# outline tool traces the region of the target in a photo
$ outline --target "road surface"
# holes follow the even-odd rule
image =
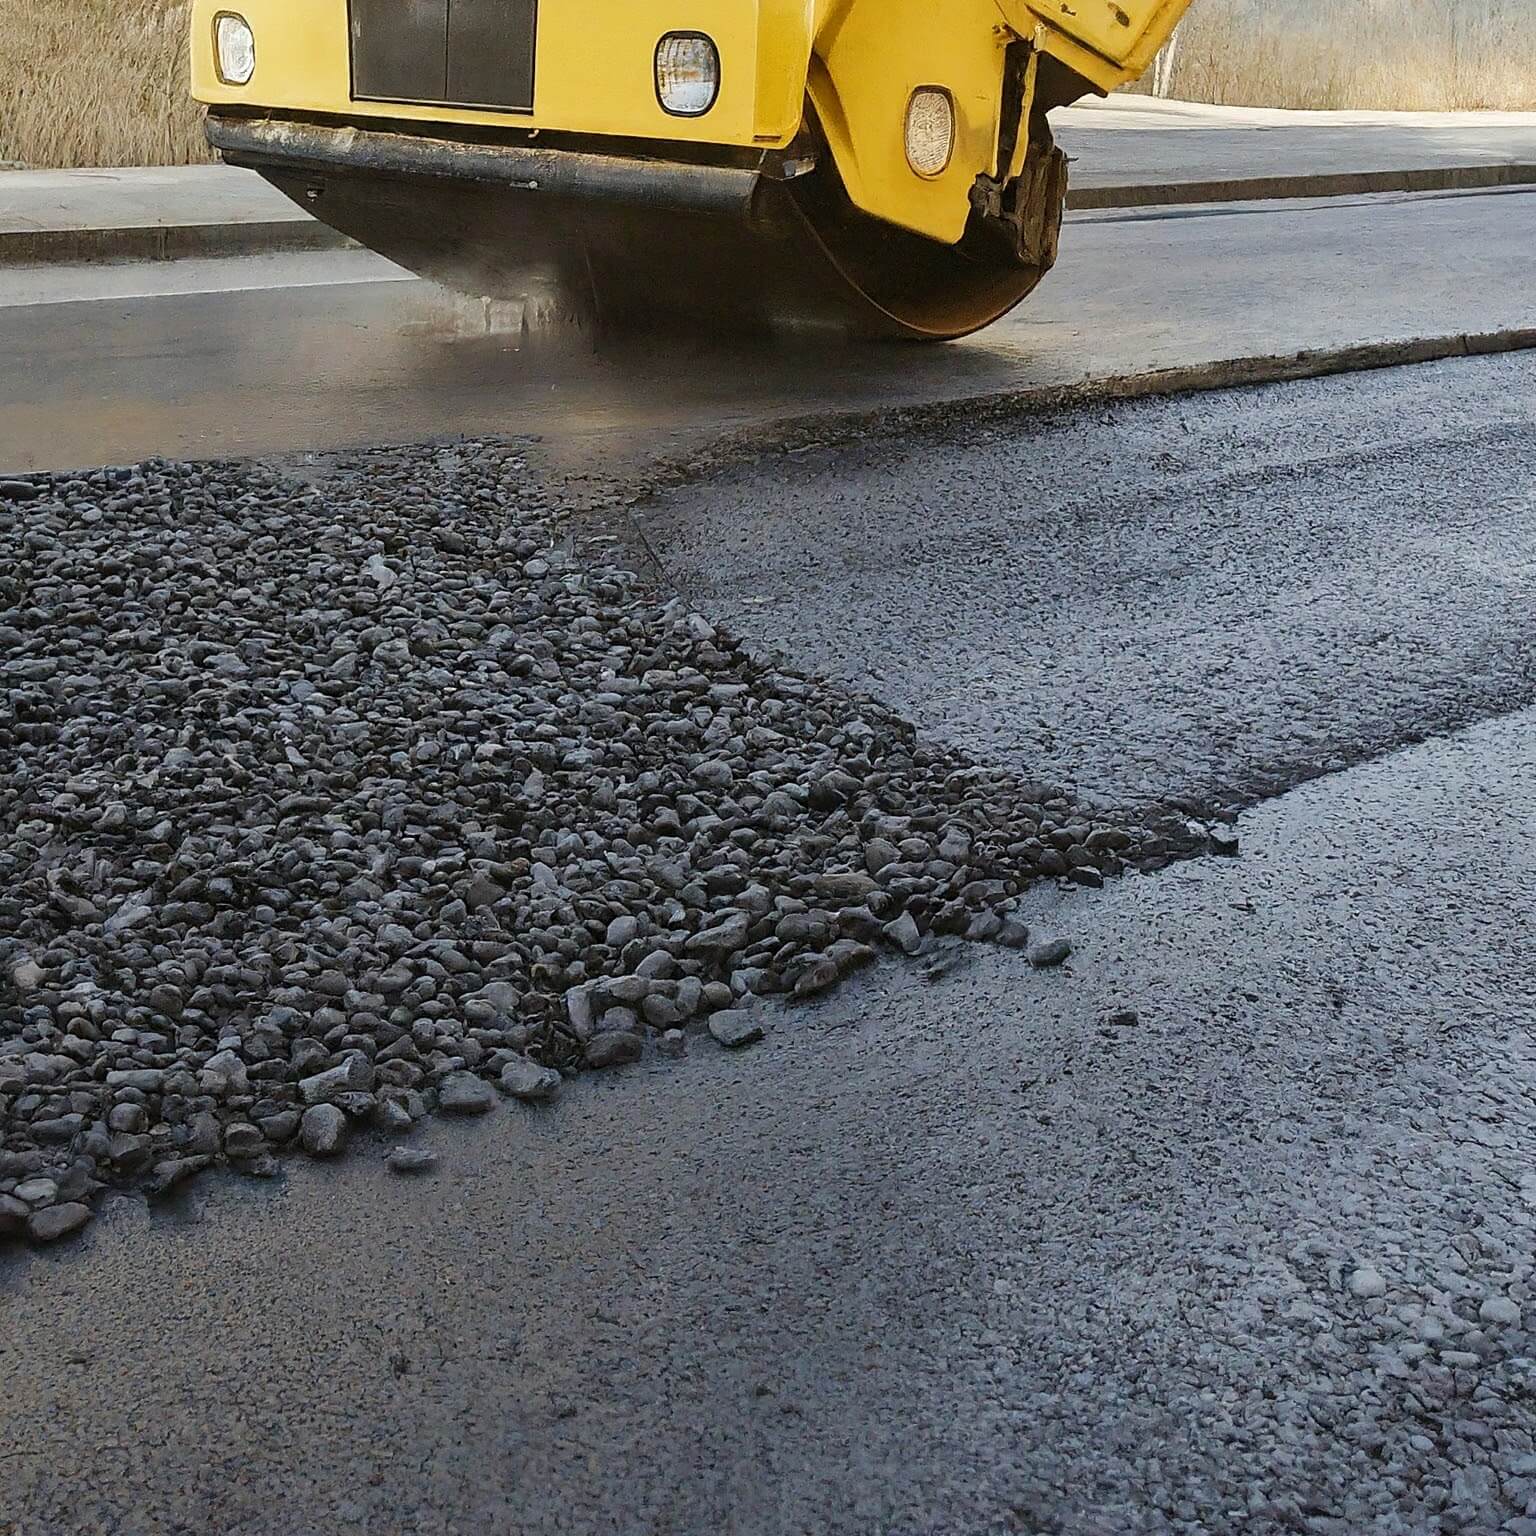
[[[27,360],[0,377],[0,470],[12,471],[144,458],[304,452],[465,432],[541,434],[551,464],[584,466],[685,452],[734,429],[824,411],[1058,389],[1086,382],[1350,346],[1536,327],[1536,291],[1526,279],[1536,231],[1536,191],[1510,191],[1080,214],[1068,222],[1061,265],[1036,296],[1005,322],[963,344],[935,349],[744,343],[610,345],[518,307],[456,300],[360,252],[91,268],[0,269],[0,355]]]
[[[423,1183],[389,1181],[365,1150],[334,1166],[295,1164],[276,1187],[213,1179],[164,1216],[119,1200],[75,1247],[6,1259],[1,1296],[0,1508],[22,1528],[154,1532],[794,1533],[1529,1532],[1536,1498],[1531,1042],[1532,783],[1536,783],[1532,364],[1512,357],[1117,408],[1028,428],[1023,441],[1108,478],[1070,490],[1010,438],[970,434],[734,473],[718,491],[685,490],[636,515],[663,567],[753,637],[914,711],[929,728],[1003,754],[1045,752],[1104,786],[1198,797],[1226,777],[1270,795],[1241,819],[1242,853],[1031,903],[1034,923],[1075,942],[1067,970],[1043,974],[1008,952],[970,946],[888,965],[783,1023],[748,1057],[708,1050],[573,1084],[558,1109],[424,1132],[444,1160]],[[803,488],[813,474],[839,533],[810,551]],[[982,678],[957,717],[949,705],[961,677]],[[873,559],[848,553],[855,529],[875,538]]]
[[[684,489],[634,510],[634,554],[698,606],[802,669],[876,690],[927,732],[987,761],[1001,761],[1125,804],[1177,794],[1244,805],[1314,775],[1536,701],[1536,631],[1523,612],[1536,567],[1524,520],[1531,506],[1523,446],[1536,420],[1536,353],[1482,365],[1445,365],[1301,384],[1284,390],[1026,417],[793,456]]]
[[[483,1121],[422,1125],[439,1167],[412,1181],[382,1171],[389,1140],[360,1132],[338,1163],[290,1158],[272,1183],[211,1174],[165,1206],[116,1197],[81,1236],[39,1251],[0,1247],[0,1530],[263,1536],[800,1536],[1218,1536],[1536,1536],[1536,1198],[1531,908],[1536,899],[1536,362],[1524,352],[1250,389],[1045,409],[1053,390],[1281,355],[1536,327],[1528,269],[1536,194],[1510,192],[1077,216],[1059,275],[1020,316],[973,342],[929,352],[688,344],[639,352],[452,301],[359,253],[1,273],[0,443],[0,473],[168,455],[304,454],[484,431],[524,438],[540,502],[570,510],[569,560],[617,545],[655,585],[784,665],[878,699],[939,746],[1070,785],[1117,816],[1237,817],[1240,854],[1026,898],[1032,928],[1073,941],[1068,965],[1043,971],[1008,949],[946,942],[880,963],[822,1001],[774,1015],[768,1039],[740,1055],[693,1035],[687,1055],[579,1077],[546,1112],[504,1102]],[[28,749],[0,768],[19,792],[38,743],[130,751],[177,694],[158,625],[237,622],[285,551],[275,535],[225,565],[169,530],[159,547],[192,573],[186,592],[112,545],[139,498],[107,492],[115,522],[28,536],[29,502],[0,501],[43,570],[0,569],[0,613],[62,600],[82,633],[115,603],[158,691],[123,701],[123,647],[52,716],[0,721]],[[367,729],[310,690],[280,753],[245,712],[189,718],[184,748],[330,774],[296,748],[309,724]],[[814,419],[835,407],[943,406],[1003,392],[1023,400],[844,428]],[[203,648],[252,708],[276,642],[255,633],[243,654]],[[352,638],[318,627],[304,675],[352,677]],[[777,452],[708,467],[722,437],[775,424]],[[380,521],[379,584],[395,583],[411,537]],[[370,458],[369,486],[413,490],[410,455]],[[469,614],[447,602],[413,638],[464,634]],[[92,595],[71,563],[83,542],[111,585]],[[345,546],[359,502],[341,502],[320,543]],[[693,477],[654,492],[660,459],[692,459]],[[353,574],[334,619],[372,611]]]

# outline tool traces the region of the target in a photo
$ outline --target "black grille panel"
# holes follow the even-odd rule
[[[352,84],[354,98],[527,112],[533,111],[537,0],[350,0]]]
[[[526,111],[532,111],[534,75],[535,0],[451,0],[447,56],[447,91],[449,100]]]

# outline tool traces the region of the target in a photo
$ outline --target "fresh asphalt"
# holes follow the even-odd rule
[[[797,665],[874,691],[928,732],[972,753],[1127,804],[1178,796],[1239,806],[1381,752],[1536,702],[1536,622],[1528,603],[1536,575],[1529,446],[1536,415],[1536,355],[1526,353],[1287,386],[1039,414],[789,455],[641,505],[630,523],[638,552],[702,609]]]
[[[1064,972],[1035,974],[1015,955],[972,946],[881,967],[819,1006],[783,1016],[764,1046],[581,1080],[553,1111],[429,1129],[442,1167],[419,1184],[390,1179],[366,1153],[334,1166],[295,1164],[276,1189],[215,1179],[163,1216],[123,1199],[71,1247],[7,1261],[0,1292],[0,1513],[26,1529],[124,1532],[709,1533],[1536,1532],[1536,1269],[1532,1015],[1536,518],[1531,361],[1515,357],[1132,405],[780,458],[600,519],[705,611],[806,668],[827,668],[909,712],[927,732],[1106,795],[1242,804],[1241,853],[1034,904],[1036,926],[1076,945]]]

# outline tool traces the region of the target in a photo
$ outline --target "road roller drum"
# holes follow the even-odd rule
[[[997,320],[1027,296],[1055,264],[1068,169],[1050,134],[1051,109],[1135,78],[1168,38],[1189,0],[1090,0],[1072,9],[1035,0],[357,0],[197,0],[192,33],[194,90],[209,105],[208,138],[230,163],[252,167],[319,218],[407,268],[466,292],[500,298],[562,294],[614,327],[678,323],[818,328],[860,336],[937,340],[959,337]]]

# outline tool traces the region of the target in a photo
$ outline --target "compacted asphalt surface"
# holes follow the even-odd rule
[[[1519,354],[1286,386],[1008,419],[974,427],[792,455],[640,506],[632,518],[639,552],[702,608],[798,665],[870,688],[939,739],[1121,802],[1184,795],[1244,802],[1317,773],[1536,699],[1529,442],[1536,413],[1536,362]]]
[[[948,428],[778,456],[573,525],[573,559],[594,535],[618,540],[660,587],[792,671],[820,672],[905,714],[926,738],[1093,795],[1115,814],[1239,815],[1230,851],[1072,891],[1034,886],[1024,910],[1036,935],[1071,939],[1068,964],[1041,970],[1017,951],[947,939],[880,963],[819,1002],[771,1012],[767,1040],[737,1054],[690,1034],[687,1055],[578,1078],[546,1109],[505,1102],[483,1120],[422,1126],[436,1169],[393,1179],[361,1136],[341,1163],[290,1162],[272,1183],[211,1175],[165,1206],[120,1197],[76,1240],[0,1258],[0,1529],[124,1533],[932,1533],[1536,1533],[1536,1194],[1532,1024],[1536,514],[1531,362],[1514,357]]]

